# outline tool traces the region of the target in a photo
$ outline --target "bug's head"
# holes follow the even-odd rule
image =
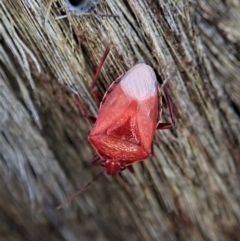
[[[121,163],[117,161],[107,160],[104,163],[104,169],[105,173],[109,175],[114,176],[118,175],[120,171],[123,171],[121,170],[125,169],[125,167],[121,165]]]

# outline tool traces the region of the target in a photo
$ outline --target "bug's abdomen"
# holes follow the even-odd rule
[[[121,113],[115,114],[116,118],[115,121],[111,122],[105,129],[101,129],[101,131],[94,130],[89,136],[89,140],[98,153],[102,158],[114,160],[129,161],[136,161],[145,159],[149,157],[151,153],[151,147],[157,122],[158,109],[157,108],[158,99],[155,96],[139,103],[138,101],[134,100],[130,101],[128,107]]]
[[[107,135],[95,135],[93,136],[89,136],[89,140],[91,143],[95,148],[100,156],[105,159],[109,159],[119,161],[133,161],[142,160],[148,158],[150,155],[150,151],[152,150],[145,150],[143,146],[136,144],[130,142],[125,140],[119,139],[115,137]]]
[[[137,119],[138,102],[134,100],[130,101],[128,106],[123,113],[121,113],[115,121],[109,124],[107,128],[103,131],[98,133],[94,132],[90,134],[89,139],[91,143],[102,157],[111,159],[120,160],[138,160],[140,155],[140,157],[144,156],[149,156],[149,151],[144,149],[141,145],[141,139],[138,126]]]

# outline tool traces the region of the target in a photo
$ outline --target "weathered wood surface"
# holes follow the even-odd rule
[[[212,241],[239,240],[240,234],[240,154],[239,149],[240,137],[240,50],[240,3],[236,0],[222,1],[210,0],[196,1],[148,0],[102,1],[95,11],[105,14],[117,15],[117,17],[71,16],[56,20],[57,16],[64,14],[63,1],[55,1],[50,8],[48,0],[1,0],[0,5],[0,131],[0,232],[1,240],[63,240],[67,241],[84,240],[123,240],[127,241],[142,240],[146,241],[161,240],[207,240]],[[124,176],[135,185],[131,186],[124,184],[121,179],[104,176],[79,198],[63,210],[57,212],[55,207],[100,171],[100,167],[89,168],[87,162],[95,153],[86,138],[92,126],[80,116],[71,97],[64,88],[64,84],[74,84],[77,88],[91,114],[97,115],[97,108],[89,93],[89,84],[105,48],[109,41],[113,44],[113,48],[102,72],[99,87],[102,93],[106,90],[107,86],[122,73],[138,62],[145,62],[154,67],[161,81],[176,71],[174,78],[168,83],[177,117],[177,127],[172,131],[157,132],[154,144],[155,156],[141,164],[134,165],[136,175],[124,172]],[[169,118],[166,110],[164,110],[164,120]]]

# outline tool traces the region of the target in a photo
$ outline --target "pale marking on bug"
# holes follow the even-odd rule
[[[125,94],[133,99],[135,99],[139,101],[141,101],[147,98],[156,94],[157,90],[157,81],[156,76],[152,68],[149,66],[145,64],[141,63],[136,65],[124,74],[124,75],[120,83],[121,86]]]

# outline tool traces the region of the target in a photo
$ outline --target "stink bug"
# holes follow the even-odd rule
[[[166,100],[170,114],[171,119],[171,123],[160,123],[160,119],[162,112],[162,98],[161,91],[158,85],[157,79],[153,69],[147,65],[142,63],[136,65],[119,77],[112,83],[102,99],[100,106],[99,114],[97,118],[90,116],[86,113],[80,100],[77,94],[74,95],[79,109],[82,115],[94,124],[94,126],[88,138],[98,155],[91,160],[91,165],[96,165],[100,164],[104,168],[104,172],[109,175],[113,176],[117,175],[126,168],[133,172],[132,164],[142,161],[152,155],[154,134],[156,129],[162,130],[171,129],[175,126],[175,118],[170,97],[165,86],[162,87],[165,94]],[[109,46],[105,51],[92,82],[91,87],[91,92],[95,99],[99,102],[99,95],[96,90],[96,83],[100,74],[103,65],[111,48]],[[58,207],[59,208],[72,200],[76,196],[83,192],[91,183],[103,173],[102,171],[98,176],[86,185],[85,187],[75,194],[63,204]]]

